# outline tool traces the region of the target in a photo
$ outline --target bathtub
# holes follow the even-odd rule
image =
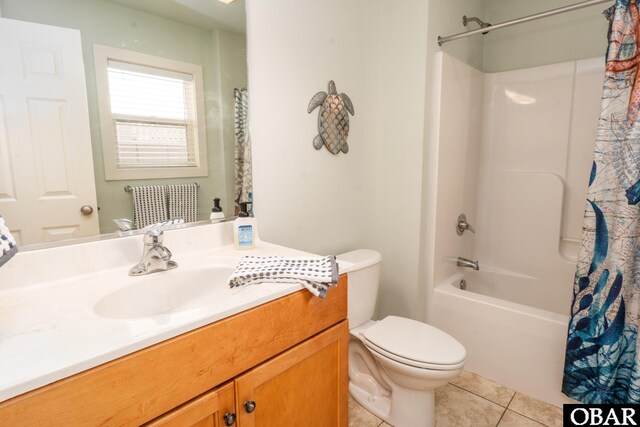
[[[555,405],[575,402],[561,393],[568,317],[555,309],[569,310],[570,296],[559,301],[555,298],[543,298],[535,278],[507,273],[480,271],[468,271],[451,277],[435,286],[431,309],[431,322],[463,343],[467,351],[466,369],[527,395]],[[460,282],[464,279],[466,283],[466,290],[460,289]]]

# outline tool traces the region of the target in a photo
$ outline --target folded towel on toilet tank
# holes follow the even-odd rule
[[[330,286],[335,286],[338,282],[338,267],[334,256],[300,257],[290,257],[270,256],[266,257],[254,256],[246,256],[241,259],[228,283],[231,288],[247,285],[265,283],[296,283],[303,286],[316,296],[324,299]]]

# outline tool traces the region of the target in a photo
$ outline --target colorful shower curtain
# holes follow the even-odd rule
[[[569,396],[585,403],[640,403],[640,363],[638,349],[638,330],[640,315],[640,119],[640,19],[637,0],[617,0],[616,4],[605,12],[610,24],[605,80],[594,156],[587,199],[582,240],[574,286],[565,362],[563,392]]]
[[[252,198],[253,194],[252,181],[252,173],[251,144],[249,134],[249,97],[247,89],[234,89],[235,111],[235,192],[234,197],[236,215],[240,210],[240,203],[249,203],[249,213],[252,214]]]

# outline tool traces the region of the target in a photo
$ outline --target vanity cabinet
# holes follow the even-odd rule
[[[330,329],[238,377],[235,381],[239,406],[238,415],[239,425],[243,427],[278,426],[333,426],[346,426],[348,415],[345,400],[348,395],[348,322],[344,321]]]
[[[213,427],[224,426],[228,424],[235,425],[232,423],[236,416],[234,385],[233,381],[226,384],[202,395],[147,424],[146,427]]]
[[[347,407],[343,398],[348,395],[346,358],[348,353],[348,322],[344,321],[329,329],[239,376],[235,380],[202,395],[147,424],[148,427],[214,427],[232,425],[245,427],[266,426],[303,426],[310,427],[347,426]]]
[[[225,413],[235,414],[234,427],[296,425],[313,426],[346,426],[348,405],[348,359],[347,278],[343,274],[337,287],[330,290],[325,300],[314,297],[305,289],[256,307],[0,403],[0,425],[15,426],[135,426],[147,423],[153,426],[226,426]]]

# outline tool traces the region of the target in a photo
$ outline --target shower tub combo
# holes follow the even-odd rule
[[[435,216],[433,238],[434,261],[428,310],[428,321],[458,339],[468,351],[466,369],[525,394],[556,405],[571,402],[561,391],[572,290],[585,206],[585,200],[600,106],[604,65],[601,58],[595,58],[486,74],[442,52],[439,57],[438,129],[437,164],[433,169]],[[472,228],[454,229],[455,220],[465,213],[465,225],[473,224]],[[479,261],[479,271],[473,271],[475,259]],[[466,282],[466,290],[461,289],[461,280]]]

